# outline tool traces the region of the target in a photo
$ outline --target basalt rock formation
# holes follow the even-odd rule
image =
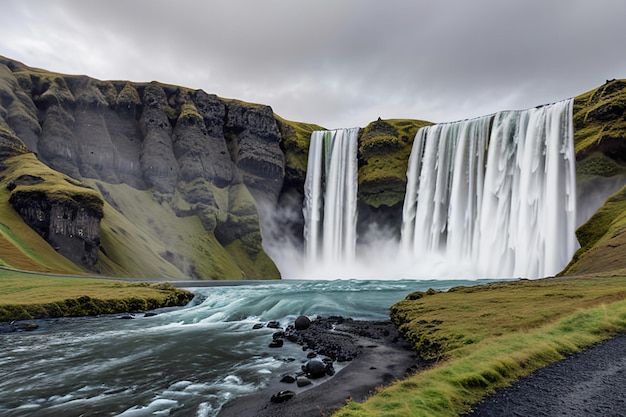
[[[11,204],[27,223],[63,255],[89,270],[117,275],[216,278],[278,278],[278,271],[264,252],[254,196],[275,203],[282,188],[285,168],[279,128],[270,107],[223,99],[205,92],[156,83],[132,83],[124,81],[100,81],[84,76],[61,75],[31,68],[6,58],[0,58],[0,157],[4,160],[32,152],[39,162],[91,189],[106,206],[94,212],[65,201],[56,202],[50,199],[46,183],[29,184],[38,191],[22,192],[20,180],[9,186]],[[118,236],[122,236],[126,248],[145,246],[159,266],[142,271],[141,262],[129,260],[118,254]],[[141,229],[122,232],[112,223],[119,214]],[[165,229],[178,229],[177,222],[200,223],[187,226],[174,237]],[[124,201],[132,193],[142,201]],[[115,216],[106,214],[111,210],[117,212]]]

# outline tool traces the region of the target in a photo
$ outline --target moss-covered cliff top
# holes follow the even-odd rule
[[[406,173],[410,154],[414,138],[419,128],[432,124],[428,121],[404,119],[392,119],[384,120],[380,119],[371,123],[363,129],[359,141],[359,197],[361,201],[370,206],[376,208],[383,206],[391,207],[403,202],[406,186]]]
[[[282,138],[281,148],[285,155],[285,184],[303,183],[306,175],[308,156],[308,152],[311,135],[314,131],[325,129],[318,125],[309,123],[289,121],[275,114],[274,116],[278,124]]]
[[[575,149],[578,162],[582,161],[598,152],[611,159],[620,165],[626,165],[626,80],[612,80],[597,88],[577,96],[574,101],[574,115]],[[590,167],[583,164],[585,174],[589,175],[593,174],[607,176],[615,175],[615,166],[611,164],[597,165],[597,171],[592,171]]]
[[[4,161],[4,170],[0,179],[0,184],[5,186],[11,193],[12,197],[17,195],[26,196],[43,196],[47,201],[55,203],[66,203],[85,208],[93,212],[100,219],[103,215],[103,206],[104,202],[99,192],[85,184],[68,176],[52,170],[37,160],[34,154],[30,153],[9,158]]]

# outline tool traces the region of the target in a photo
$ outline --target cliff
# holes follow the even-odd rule
[[[6,58],[0,58],[0,159],[3,163],[1,177],[11,205],[36,232],[61,254],[86,270],[119,276],[224,279],[254,279],[279,278],[279,273],[263,249],[255,198],[276,201],[282,188],[285,167],[278,124],[270,107],[223,99],[207,93],[158,83],[132,83],[124,81],[100,81],[84,76],[63,75],[32,68]],[[12,266],[10,252],[14,250],[29,254],[32,242],[24,241],[0,256],[8,266]],[[47,262],[32,255],[34,270],[48,270]],[[51,183],[63,185],[61,193],[51,191]],[[45,177],[32,173],[45,168],[49,170]]]
[[[55,74],[0,57],[0,240],[0,266],[46,272],[89,273],[146,278],[255,279],[278,278],[280,274],[262,246],[261,224],[265,222],[265,234],[302,243],[302,203],[310,134],[321,126],[282,119],[268,106],[221,98],[205,92],[155,82],[99,81],[86,76]],[[619,191],[626,182],[626,80],[613,80],[576,98],[574,115],[581,226],[578,233],[582,247],[567,270],[569,274],[626,269],[625,256],[611,255],[608,264],[599,254],[621,254],[623,223],[626,197]],[[406,168],[415,132],[430,122],[415,120],[376,120],[361,130],[358,150],[360,231],[373,222],[398,232],[406,181]],[[617,193],[604,205],[607,195]]]
[[[626,199],[626,109],[626,80],[610,80],[603,85],[576,97],[574,104],[574,124],[577,165],[577,178],[579,190],[579,208],[585,221],[576,232],[581,247],[563,273],[571,275],[608,273],[615,274],[626,273]]]

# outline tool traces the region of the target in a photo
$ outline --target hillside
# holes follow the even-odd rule
[[[143,278],[259,279],[280,277],[277,269],[263,250],[254,194],[275,201],[281,190],[284,172],[284,157],[279,145],[281,138],[271,107],[223,99],[198,91],[153,82],[141,84],[118,81],[98,81],[85,76],[62,75],[28,67],[5,58],[0,58],[0,138],[2,226],[0,232],[0,258],[6,266],[44,272],[90,273]],[[86,196],[96,211],[81,212]],[[27,231],[24,221],[38,232]]]

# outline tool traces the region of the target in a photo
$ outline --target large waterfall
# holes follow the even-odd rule
[[[576,197],[575,162],[573,144],[572,99],[528,110],[506,111],[474,119],[428,126],[419,130],[414,140],[407,173],[408,180],[402,216],[401,234],[372,239],[362,235],[356,248],[357,156],[358,128],[313,132],[310,144],[304,203],[306,260],[291,277],[324,278],[414,279],[491,278],[535,278],[554,275],[564,268],[579,246],[575,236],[576,220]]]
[[[305,201],[304,205],[306,257],[309,263],[320,263],[345,264],[354,260],[356,243],[357,161],[357,141],[359,128],[312,132],[305,185]]]
[[[572,99],[550,105],[522,111],[507,111],[475,119],[424,127],[416,135],[409,162],[407,189],[403,208],[402,247],[416,258],[432,253],[472,266],[478,277],[518,277],[535,278],[557,274],[568,262],[579,245],[575,237],[576,207],[575,160],[573,147]]]

